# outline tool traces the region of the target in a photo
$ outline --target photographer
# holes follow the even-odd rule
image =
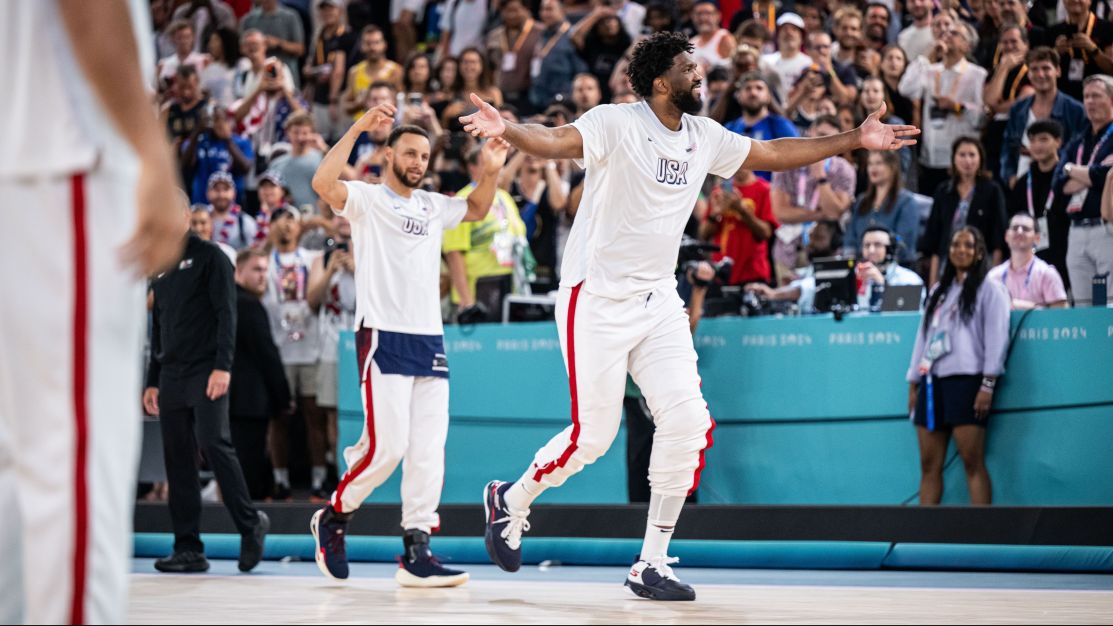
[[[761,310],[765,308],[765,303],[795,301],[800,315],[813,314],[816,289],[816,282],[814,274],[814,266],[810,265],[801,272],[801,276],[786,286],[774,288],[762,283],[753,283],[746,286],[745,291],[758,296]],[[842,244],[842,235],[837,222],[831,221],[816,222],[809,232],[809,240],[806,250],[809,261],[813,263],[816,259],[834,256]]]
[[[230,173],[233,190],[240,190],[240,194],[234,199],[240,204],[244,203],[245,176],[252,170],[254,155],[250,140],[234,133],[229,111],[225,107],[217,106],[202,114],[199,123],[183,146],[182,155],[182,168],[192,176],[185,178],[192,203],[206,203],[208,185],[212,176],[218,172]]]
[[[726,283],[730,285],[743,285],[753,282],[771,283],[772,277],[768,251],[768,243],[773,233],[779,226],[771,207],[769,183],[758,177],[751,170],[739,170],[732,180],[724,181],[723,187],[714,189],[709,199],[709,211],[699,230],[700,238],[718,246],[720,250],[712,255],[712,260],[718,262],[729,256],[734,262],[730,276]]]

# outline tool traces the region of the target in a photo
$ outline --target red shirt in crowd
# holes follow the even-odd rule
[[[756,281],[767,282],[771,281],[771,271],[768,252],[768,241],[757,241],[752,232],[738,217],[724,212],[718,234],[711,241],[720,247],[720,252],[714,253],[713,260],[717,263],[723,256],[728,256],[735,260],[729,282],[733,285]],[[740,195],[743,205],[743,210],[750,210],[759,219],[771,225],[775,231],[779,226],[771,208],[770,183],[756,175],[751,182],[744,186],[734,183],[734,190]]]

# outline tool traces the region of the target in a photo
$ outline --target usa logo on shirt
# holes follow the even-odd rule
[[[688,163],[660,157],[659,160],[656,173],[656,182],[674,185],[686,185],[688,182],[687,177]]]
[[[412,218],[405,218],[402,228],[404,233],[413,235],[415,236],[424,237],[428,235],[428,226],[426,222],[421,222]]]

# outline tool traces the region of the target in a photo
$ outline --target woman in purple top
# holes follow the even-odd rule
[[[971,503],[988,505],[991,501],[991,483],[984,461],[986,426],[998,377],[1002,374],[1007,354],[1010,315],[1008,295],[999,281],[986,280],[990,265],[986,243],[981,232],[974,227],[964,225],[951,236],[948,260],[939,282],[929,297],[907,375],[909,383],[909,412],[916,427],[921,457],[920,504],[937,505],[942,498],[944,457],[952,434],[964,464]]]

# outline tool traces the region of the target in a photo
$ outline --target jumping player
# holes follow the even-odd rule
[[[624,583],[637,595],[658,600],[694,600],[695,591],[677,579],[666,551],[686,496],[697,488],[714,425],[700,390],[695,353],[683,304],[676,292],[674,273],[680,239],[707,173],[729,179],[738,169],[786,171],[857,149],[894,150],[915,143],[916,127],[882,125],[883,108],[868,117],[858,129],[829,137],[754,141],[728,131],[711,119],[693,115],[701,110],[700,89],[703,78],[686,37],[666,31],[637,45],[627,71],[639,103],[596,106],[572,124],[554,128],[505,122],[496,109],[471,96],[479,112],[460,118],[467,132],[480,137],[502,137],[512,145],[542,159],[581,159],[587,173],[583,198],[565,250],[556,318],[570,384],[572,424],[536,453],[533,462],[514,484],[494,480],[485,487],[486,543],[490,558],[505,571],[517,571],[521,562],[520,545],[531,503],[548,488],[557,487],[608,450],[619,428],[627,370],[643,392],[657,425],[649,471],[651,497],[644,546]]]
[[[391,124],[396,107],[385,103],[368,111],[327,154],[314,176],[313,187],[338,214],[350,220],[355,259],[357,350],[366,426],[358,442],[344,452],[349,467],[327,506],[314,514],[310,525],[317,544],[316,558],[321,571],[332,578],[347,578],[349,572],[344,541],[348,519],[371,492],[390,477],[400,460],[403,464],[402,493],[405,553],[395,577],[401,585],[424,587],[455,586],[467,582],[468,574],[441,567],[429,550],[429,533],[439,527],[438,505],[444,476],[444,449],[448,425],[448,366],[444,351],[439,292],[441,234],[462,222],[484,220],[493,202],[497,177],[510,146],[501,139],[488,140],[482,151],[482,175],[473,193],[466,200],[418,190],[429,163],[431,147],[427,132],[413,125],[394,128],[387,141],[383,185],[338,180],[359,133]]]
[[[123,623],[127,617],[127,594],[141,419],[138,403],[144,317],[142,276],[164,270],[182,254],[181,217],[175,197],[176,167],[145,86],[153,84],[149,3],[137,0],[1,2],[0,80],[8,92],[0,101],[0,206],[6,222],[0,232],[0,280],[7,292],[0,305],[0,539],[1,622],[6,623]]]

